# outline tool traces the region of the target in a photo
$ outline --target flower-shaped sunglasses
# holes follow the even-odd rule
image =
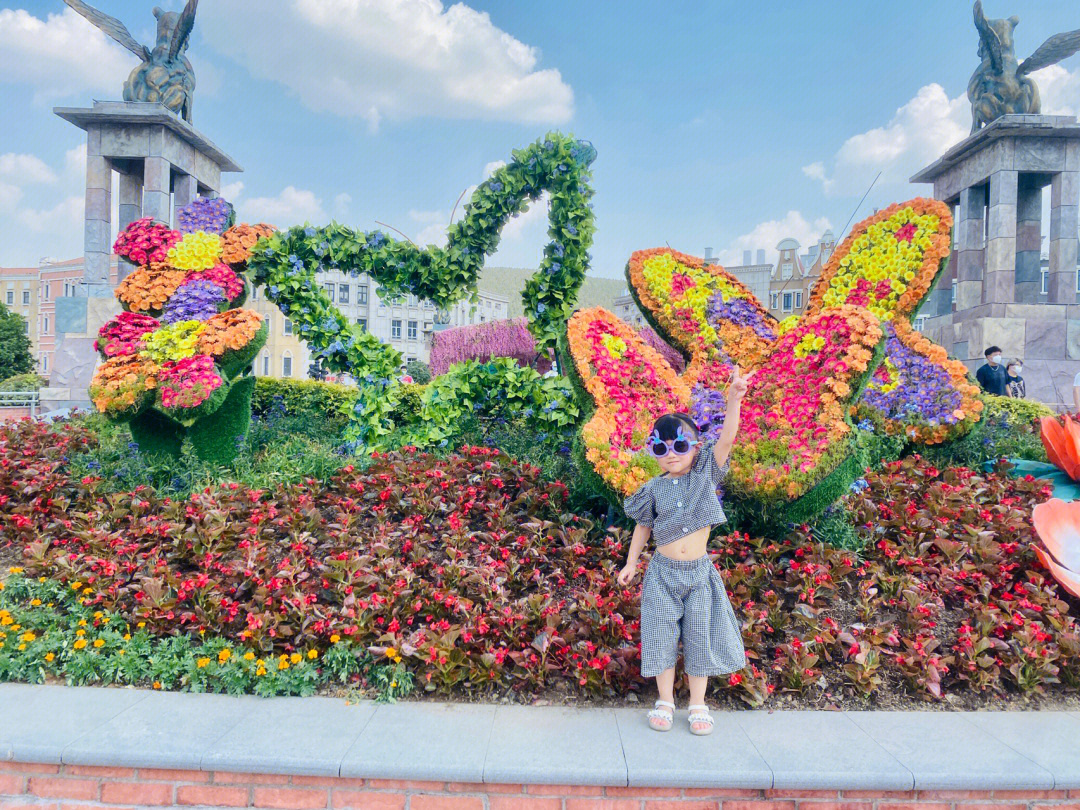
[[[669,450],[676,455],[681,456],[688,454],[695,445],[699,444],[699,440],[690,438],[684,435],[681,427],[678,427],[675,439],[671,440],[664,440],[660,437],[659,432],[655,429],[649,444],[649,451],[655,458],[661,458],[668,454]]]

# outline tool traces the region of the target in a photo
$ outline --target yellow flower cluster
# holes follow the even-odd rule
[[[668,252],[651,256],[642,262],[642,274],[652,296],[662,302],[660,310],[672,323],[676,323],[673,311],[677,309],[689,309],[692,313],[700,335],[707,345],[715,344],[717,339],[715,331],[708,322],[706,316],[708,301],[715,289],[724,293],[725,299],[736,296],[734,289],[723,277],[713,276],[701,267],[695,267],[678,262],[672,254]],[[676,273],[688,276],[694,281],[693,285],[677,293],[673,291],[673,278]]]
[[[170,360],[175,361],[196,355],[200,337],[207,327],[200,321],[190,320],[173,323],[148,334],[144,337],[145,347],[141,354],[159,364]]]
[[[797,315],[790,315],[779,322],[777,326],[777,336],[780,337],[795,328],[800,323],[800,317]]]
[[[220,236],[202,231],[198,231],[191,233],[185,234],[181,240],[168,250],[168,263],[171,267],[181,270],[192,271],[207,270],[219,263],[222,252],[222,242]]]
[[[795,356],[801,359],[807,357],[811,352],[820,350],[825,346],[826,342],[824,337],[810,333],[806,333],[794,348],[794,352]]]
[[[601,339],[602,343],[612,356],[620,360],[628,348],[625,342],[622,338],[609,334],[605,334]]]

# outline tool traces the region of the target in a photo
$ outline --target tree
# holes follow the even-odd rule
[[[25,374],[34,370],[34,362],[30,352],[31,344],[27,334],[24,318],[10,311],[0,302],[0,380],[19,374]]]

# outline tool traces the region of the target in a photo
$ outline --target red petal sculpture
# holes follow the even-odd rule
[[[1034,547],[1036,554],[1062,587],[1075,596],[1080,597],[1080,502],[1064,502],[1058,498],[1036,505],[1032,516],[1035,529],[1046,548]]]
[[[1080,425],[1073,421],[1069,416],[1065,415],[1062,422],[1054,417],[1044,417],[1040,420],[1042,441],[1050,462],[1061,469],[1073,480],[1080,481]]]

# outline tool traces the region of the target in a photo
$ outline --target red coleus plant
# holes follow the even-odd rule
[[[311,480],[266,491],[226,483],[179,500],[160,498],[148,489],[113,494],[98,478],[70,479],[65,459],[94,443],[85,429],[25,422],[0,428],[0,541],[21,548],[27,573],[78,585],[86,600],[164,634],[208,632],[263,651],[287,652],[347,640],[404,661],[427,688],[455,694],[512,689],[528,693],[561,684],[586,693],[613,695],[640,688],[638,585],[622,590],[614,579],[629,540],[625,531],[603,532],[586,519],[562,511],[565,487],[491,449],[467,447],[444,461],[414,451],[376,457],[366,470],[346,467],[326,485]],[[951,692],[1011,692],[1080,687],[1080,639],[1077,604],[1039,567],[1032,550],[1031,507],[1050,494],[1044,483],[960,469],[942,471],[914,457],[885,467],[841,505],[856,518],[867,544],[859,554],[821,544],[805,526],[779,542],[735,534],[720,539],[718,560],[743,629],[750,664],[715,685],[755,706],[790,691],[824,702],[844,694],[904,693],[934,699]]]

